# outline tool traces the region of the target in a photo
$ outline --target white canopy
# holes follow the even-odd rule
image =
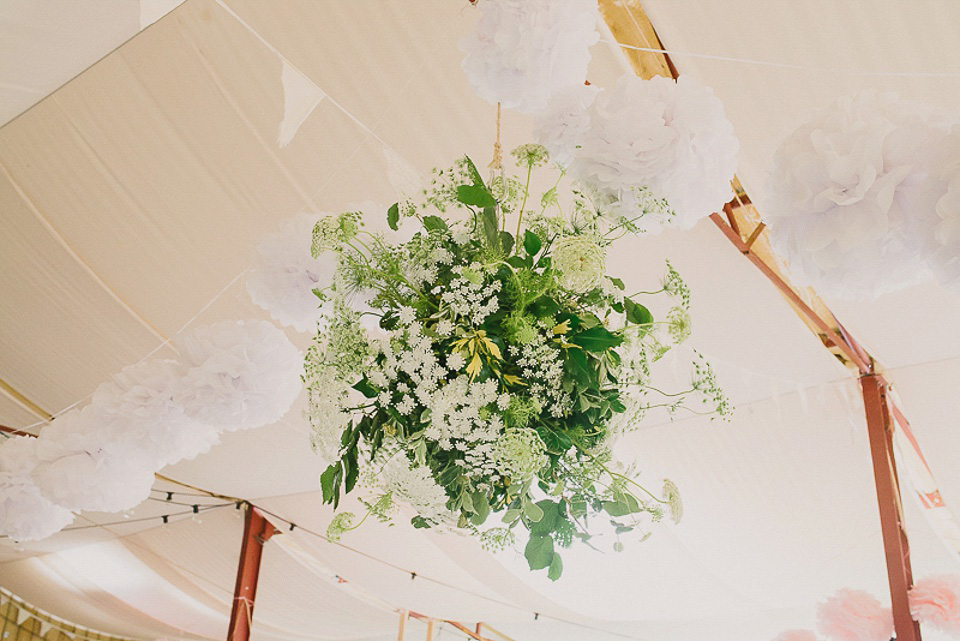
[[[244,292],[243,275],[258,239],[298,210],[338,211],[355,202],[393,203],[389,169],[398,156],[422,174],[465,153],[486,164],[493,144],[495,108],[474,96],[460,70],[457,42],[477,18],[467,0],[188,0],[182,2],[11,0],[0,11],[0,88],[4,97],[0,138],[0,424],[37,431],[45,416],[85,402],[98,383],[150,354],[170,354],[165,341],[190,325],[225,319],[266,317]],[[485,553],[474,540],[397,525],[366,524],[335,546],[318,538],[333,514],[316,487],[324,462],[311,452],[299,405],[277,425],[230,434],[211,453],[164,470],[164,476],[213,492],[247,499],[271,513],[283,532],[266,545],[252,634],[255,639],[379,639],[396,634],[398,608],[468,622],[484,621],[516,639],[766,640],[791,627],[813,628],[815,604],[843,586],[889,598],[866,430],[857,385],[770,284],[707,219],[692,230],[624,241],[609,268],[637,288],[657,281],[668,257],[693,288],[694,347],[712,359],[738,411],[730,424],[699,417],[651,421],[622,444],[621,457],[638,460],[646,478],[671,477],[684,492],[685,520],[615,554],[611,539],[566,553],[564,578],[555,583],[529,571],[518,552]],[[941,0],[894,2],[646,0],[643,5],[680,72],[696,75],[722,99],[742,144],[737,175],[759,203],[771,157],[780,140],[815,110],[841,95],[865,88],[890,89],[955,111],[960,90],[959,5]],[[33,545],[0,541],[0,585],[55,615],[98,630],[140,638],[222,638],[226,633],[243,525],[232,506],[204,510],[194,521],[191,505],[223,502],[159,480],[153,498],[129,515],[83,514],[70,530]],[[947,506],[960,506],[960,394],[960,301],[930,282],[870,303],[827,302],[847,329],[880,360],[894,383]],[[960,572],[960,561],[949,553],[903,487],[915,577]],[[594,48],[589,81],[607,87],[630,66],[609,33]],[[505,111],[503,135],[506,149],[530,140],[531,120]],[[158,517],[183,512],[165,527]],[[303,348],[308,338],[289,334]]]

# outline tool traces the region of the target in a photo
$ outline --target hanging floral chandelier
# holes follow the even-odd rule
[[[605,273],[608,247],[626,234],[638,230],[645,219],[669,216],[667,203],[642,192],[630,217],[581,185],[571,187],[540,145],[523,145],[513,152],[520,176],[496,170],[486,182],[469,157],[437,172],[421,200],[400,202],[386,212],[390,229],[416,228],[409,241],[394,242],[365,230],[359,211],[320,218],[313,229],[312,254],[318,261],[334,255],[337,269],[314,292],[328,312],[306,359],[305,374],[314,447],[332,462],[320,478],[325,501],[338,505],[341,495],[362,487],[367,514],[387,521],[400,503],[412,509],[414,526],[459,528],[475,534],[490,548],[512,545],[518,526],[530,531],[524,550],[531,569],[548,569],[550,578],[559,578],[563,565],[555,549],[590,537],[587,520],[602,513],[622,535],[666,515],[678,522],[683,512],[677,487],[669,480],[652,492],[618,467],[610,448],[652,408],[729,413],[709,364],[697,356],[692,386],[670,394],[650,385],[651,365],[690,334],[689,290],[671,267],[655,295],[673,297],[675,304],[664,320],[657,321],[638,296],[628,294],[622,281]],[[335,518],[328,533],[333,538],[359,525],[355,514],[343,512]],[[533,173],[556,173],[546,193],[530,193]]]

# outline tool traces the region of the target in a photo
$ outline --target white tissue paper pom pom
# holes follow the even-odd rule
[[[284,221],[277,232],[265,236],[257,246],[257,257],[253,268],[246,280],[247,290],[253,302],[270,313],[273,318],[283,325],[291,327],[301,332],[314,332],[318,325],[332,310],[332,303],[322,300],[314,293],[314,289],[323,289],[331,285],[336,265],[336,252],[323,252],[317,259],[311,256],[311,246],[314,226],[324,214],[301,213]]]
[[[931,149],[945,134],[945,123],[924,107],[900,99],[893,93],[866,92],[839,100],[816,115],[787,138],[775,154],[773,172],[761,205],[771,227],[771,240],[798,284],[815,286],[822,293],[848,299],[868,299],[918,283],[929,276],[921,260],[918,224],[933,215],[938,187],[937,181],[929,181]]]
[[[55,504],[42,495],[30,475],[37,462],[36,453],[36,439],[24,436],[0,440],[0,534],[17,541],[27,541],[43,539],[59,531],[73,521],[73,514],[68,510]]]
[[[259,427],[279,420],[289,409],[301,390],[302,355],[281,330],[265,320],[227,321],[195,328],[174,340],[185,372],[174,399],[183,406],[187,415],[198,421],[230,431]]]
[[[563,167],[568,167],[574,159],[576,152],[591,124],[589,109],[601,89],[594,86],[579,85],[560,90],[551,99],[546,109],[539,113],[535,119],[534,132],[535,140],[549,151],[552,161]]]
[[[183,372],[176,362],[165,360],[150,360],[125,368],[111,380],[100,385],[94,393],[92,403],[104,412],[105,422],[101,428],[113,441],[126,443],[151,459],[158,469],[182,460],[189,460],[209,451],[211,447],[220,442],[220,429],[214,426],[203,424],[187,416],[181,406],[173,400]]]
[[[596,0],[481,0],[477,3],[481,16],[475,31],[461,39],[460,50],[466,54],[462,66],[470,83],[481,98],[491,103],[500,102],[504,108],[515,109],[523,113],[534,113],[544,108],[552,95],[563,88],[581,85],[585,82],[590,58],[589,47],[599,40],[597,29],[598,8]]]
[[[38,463],[30,474],[45,497],[62,507],[75,511],[85,510],[90,511],[115,512],[133,508],[148,497],[157,467],[151,459],[127,443],[112,441],[103,427],[110,419],[96,407],[91,405],[81,410],[72,410],[58,417],[41,431],[37,444]]]
[[[878,600],[868,593],[858,590],[842,589],[817,606],[818,630],[834,641],[889,641],[894,635],[893,617],[890,608],[884,608]]]
[[[943,137],[932,156],[930,178],[924,183],[936,193],[936,201],[932,206],[932,212],[920,218],[920,237],[925,262],[941,284],[960,296],[960,125],[948,135]]]
[[[730,182],[734,175],[739,144],[721,103],[711,90],[689,76],[682,76],[676,81],[660,76],[645,80],[627,73],[619,79],[613,89],[600,92],[589,111],[591,126],[584,134],[570,170],[574,177],[594,187],[603,195],[624,201],[627,210],[634,208],[637,190],[646,187],[656,198],[665,198],[677,215],[669,223],[684,229],[690,228],[700,220],[721,209],[733,196]]]

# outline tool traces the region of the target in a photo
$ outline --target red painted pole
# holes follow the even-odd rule
[[[248,641],[250,636],[252,620],[263,546],[277,530],[250,504],[246,504],[246,513],[243,540],[240,556],[227,641]]]
[[[921,637],[919,625],[912,617],[909,606],[908,593],[913,584],[909,547],[903,524],[903,514],[893,447],[893,423],[886,393],[886,384],[883,378],[876,374],[867,374],[860,377],[864,403],[877,493],[895,629],[897,641],[920,641]]]

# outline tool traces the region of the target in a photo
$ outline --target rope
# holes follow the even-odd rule
[[[493,159],[488,167],[494,171],[502,170],[502,155],[501,132],[501,103],[498,101],[497,106],[496,131],[496,140],[494,144]]]

